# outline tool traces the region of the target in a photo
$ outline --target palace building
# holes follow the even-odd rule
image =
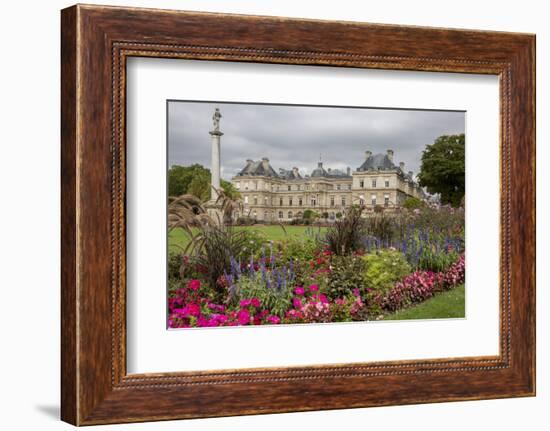
[[[244,205],[244,214],[261,221],[289,221],[303,216],[304,211],[310,209],[333,220],[342,215],[347,207],[356,204],[365,206],[367,211],[374,211],[378,208],[391,211],[400,206],[408,197],[425,198],[424,192],[415,180],[412,171],[405,172],[405,163],[394,164],[394,150],[387,150],[386,154],[373,154],[366,150],[364,162],[352,172],[349,167],[344,171],[324,167],[322,162],[308,175],[302,175],[296,167],[288,170],[282,168],[275,172],[267,157],[257,161],[248,159],[243,169],[232,178],[232,183],[241,194]]]
[[[404,162],[394,165],[394,150],[387,150],[386,154],[373,154],[369,151],[365,151],[365,159],[359,167],[352,172],[350,166],[344,171],[324,167],[322,162],[308,175],[302,175],[296,167],[275,171],[266,157],[256,161],[249,159],[243,169],[232,178],[232,183],[241,194],[244,205],[244,214],[234,214],[249,216],[257,220],[270,222],[281,221],[289,221],[301,218],[306,210],[312,210],[330,220],[334,220],[344,213],[347,208],[355,204],[365,206],[368,212],[379,209],[392,211],[399,207],[408,197],[425,198],[423,191],[415,180],[412,171],[406,172]],[[218,107],[212,116],[211,145],[211,196],[207,206],[210,215],[220,215],[220,209],[217,201],[220,184],[220,145],[223,134],[220,130],[220,120],[222,116]]]

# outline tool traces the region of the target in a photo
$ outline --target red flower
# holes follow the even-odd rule
[[[200,287],[201,283],[200,280],[194,279],[189,281],[187,286],[190,290],[197,291]]]

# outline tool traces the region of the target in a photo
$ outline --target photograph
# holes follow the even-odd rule
[[[465,112],[439,110],[167,100],[167,325],[169,329],[205,327],[354,322],[394,320],[465,318]]]

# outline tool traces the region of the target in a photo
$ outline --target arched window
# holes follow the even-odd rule
[[[288,214],[288,219],[292,219],[293,215],[292,211],[289,211]]]
[[[283,219],[284,215],[283,217],[283,212],[281,211],[279,211],[278,215],[279,219]]]

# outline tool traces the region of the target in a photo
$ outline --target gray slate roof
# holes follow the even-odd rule
[[[280,168],[279,171],[279,177],[289,180],[298,180],[303,178],[300,173],[296,170],[295,169],[289,170],[284,169]]]
[[[312,177],[336,178],[340,178],[343,179],[347,178],[351,178],[352,177],[345,172],[337,169],[327,171],[323,166],[322,162],[319,162],[317,168],[312,171],[311,176]]]
[[[247,164],[236,176],[243,176],[248,175],[257,176],[278,177],[278,175],[275,171],[270,165],[268,160],[261,160],[257,161],[247,160]]]
[[[359,171],[378,170],[387,170],[396,169],[396,165],[391,161],[387,154],[377,154],[369,156],[357,170]]]

